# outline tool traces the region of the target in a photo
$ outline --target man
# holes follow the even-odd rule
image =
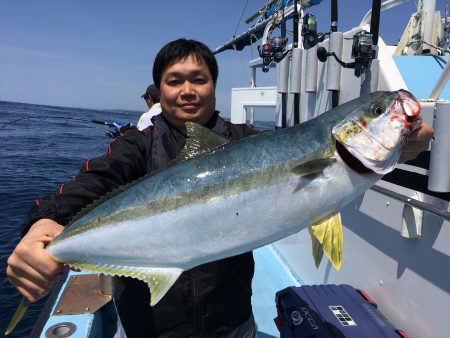
[[[246,125],[235,125],[222,120],[215,109],[215,89],[218,73],[217,63],[210,49],[198,41],[181,39],[171,42],[163,47],[156,57],[153,69],[154,84],[160,89],[162,114],[153,118],[154,125],[141,132],[131,131],[111,143],[108,152],[105,156],[87,161],[74,181],[66,183],[58,193],[38,199],[23,227],[24,236],[8,260],[7,275],[12,284],[29,300],[35,301],[43,297],[58,279],[63,267],[51,260],[44,248],[52,239],[58,235],[76,212],[94,200],[117,187],[132,181],[150,172],[167,167],[182,149],[186,138],[185,122],[190,121],[199,123],[229,139],[238,139],[259,132]],[[143,282],[129,278],[114,278],[114,298],[123,326],[128,337],[255,337],[255,330],[251,305],[251,284],[254,268],[252,252],[202,265],[183,273],[174,285],[157,305],[150,309],[148,287]],[[432,128],[425,124],[409,138],[407,157],[412,157],[425,148],[432,135]]]
[[[218,74],[217,62],[209,48],[196,41],[180,39],[166,45],[158,54],[154,62],[153,75],[155,86],[160,88],[162,113],[153,118],[154,125],[141,132],[132,130],[112,142],[105,156],[88,161],[75,180],[67,183],[58,193],[38,199],[23,227],[25,235],[9,259],[7,273],[10,280],[24,296],[33,301],[43,297],[57,280],[62,267],[51,260],[44,248],[63,228],[79,210],[94,200],[117,187],[132,181],[150,172],[167,167],[185,145],[185,121],[193,121],[205,126],[227,138],[238,139],[259,132],[245,125],[233,125],[220,118],[215,108],[215,86]],[[116,278],[114,282],[114,298],[123,326],[128,337],[225,337],[231,334],[235,337],[253,337],[255,332],[251,306],[251,283],[254,267],[252,252],[203,265],[183,273],[171,289],[157,305],[150,309],[148,287],[140,281],[129,278]]]
[[[146,92],[141,96],[145,101],[149,109],[149,111],[143,114],[140,118],[137,124],[137,128],[142,131],[149,126],[153,125],[151,119],[152,117],[161,113],[160,98],[160,93],[157,87],[153,83],[147,87]]]

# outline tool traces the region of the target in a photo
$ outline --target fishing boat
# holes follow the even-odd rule
[[[412,161],[399,165],[362,196],[345,207],[341,212],[344,228],[344,256],[341,271],[336,271],[325,261],[317,270],[311,255],[310,235],[306,230],[254,251],[256,269],[253,287],[253,307],[259,337],[280,337],[273,319],[278,315],[275,300],[276,292],[290,286],[334,284],[349,284],[371,296],[380,311],[399,330],[399,336],[417,337],[448,337],[450,330],[450,215],[449,211],[450,191],[450,87],[446,85],[450,74],[448,59],[448,18],[436,12],[436,0],[420,0],[397,46],[386,46],[378,29],[380,16],[394,6],[401,6],[404,0],[374,1],[372,10],[349,31],[339,32],[337,25],[338,1],[332,1],[332,20],[330,32],[318,34],[316,18],[308,12],[309,7],[319,4],[322,0],[285,1],[285,5],[271,0],[247,21],[257,20],[248,30],[216,49],[215,54],[231,49],[240,50],[247,45],[259,41],[259,57],[249,62],[253,76],[252,87],[232,89],[231,106],[231,122],[236,123],[253,123],[261,107],[273,108],[275,126],[280,128],[304,122],[334,107],[365,94],[379,90],[407,89],[420,99],[423,119],[435,128],[435,134],[428,151]],[[117,325],[117,317],[111,297],[110,282],[107,277],[70,271],[67,278],[55,289],[31,335],[35,337],[114,337]],[[256,87],[256,75],[259,70],[277,72],[276,87]],[[293,24],[293,42],[286,38],[287,23]],[[275,36],[275,30],[280,30],[280,36]]]

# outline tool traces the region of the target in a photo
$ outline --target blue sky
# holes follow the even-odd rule
[[[145,110],[144,102],[140,97],[148,84],[152,82],[151,72],[153,59],[158,51],[165,43],[180,37],[198,39],[213,49],[249,28],[243,21],[263,4],[265,0],[249,0],[239,27],[237,26],[247,0],[229,0],[225,1],[209,0],[172,1],[116,0],[41,0],[37,1],[13,0],[0,0],[0,100],[84,108]],[[217,107],[225,117],[229,115],[231,87],[246,87],[249,83],[250,73],[246,63],[257,56],[256,47],[245,49],[241,52],[226,51],[216,56],[220,69],[217,90]],[[381,21],[381,35],[387,43],[396,43],[416,6],[415,1],[411,0],[383,14]],[[363,16],[371,8],[372,0],[340,0],[339,5],[339,30],[345,30],[357,25]],[[330,0],[325,0],[319,5],[312,8],[307,12],[315,14],[319,21],[319,31],[328,31],[330,24]],[[269,85],[276,74],[273,70],[268,74],[258,73],[258,85]],[[437,0],[437,8],[444,11],[445,0]]]

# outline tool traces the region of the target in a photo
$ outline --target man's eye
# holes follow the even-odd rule
[[[179,81],[175,79],[171,80],[169,80],[167,81],[168,85],[173,86],[175,86],[179,84]]]
[[[203,84],[207,83],[207,80],[204,78],[197,78],[193,81],[198,84]]]

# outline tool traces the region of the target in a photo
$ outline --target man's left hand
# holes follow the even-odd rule
[[[419,128],[415,130],[408,136],[408,140],[407,144],[403,147],[401,155],[398,163],[402,163],[416,158],[420,152],[428,150],[429,143],[431,139],[434,134],[434,130],[428,123],[422,122]]]

